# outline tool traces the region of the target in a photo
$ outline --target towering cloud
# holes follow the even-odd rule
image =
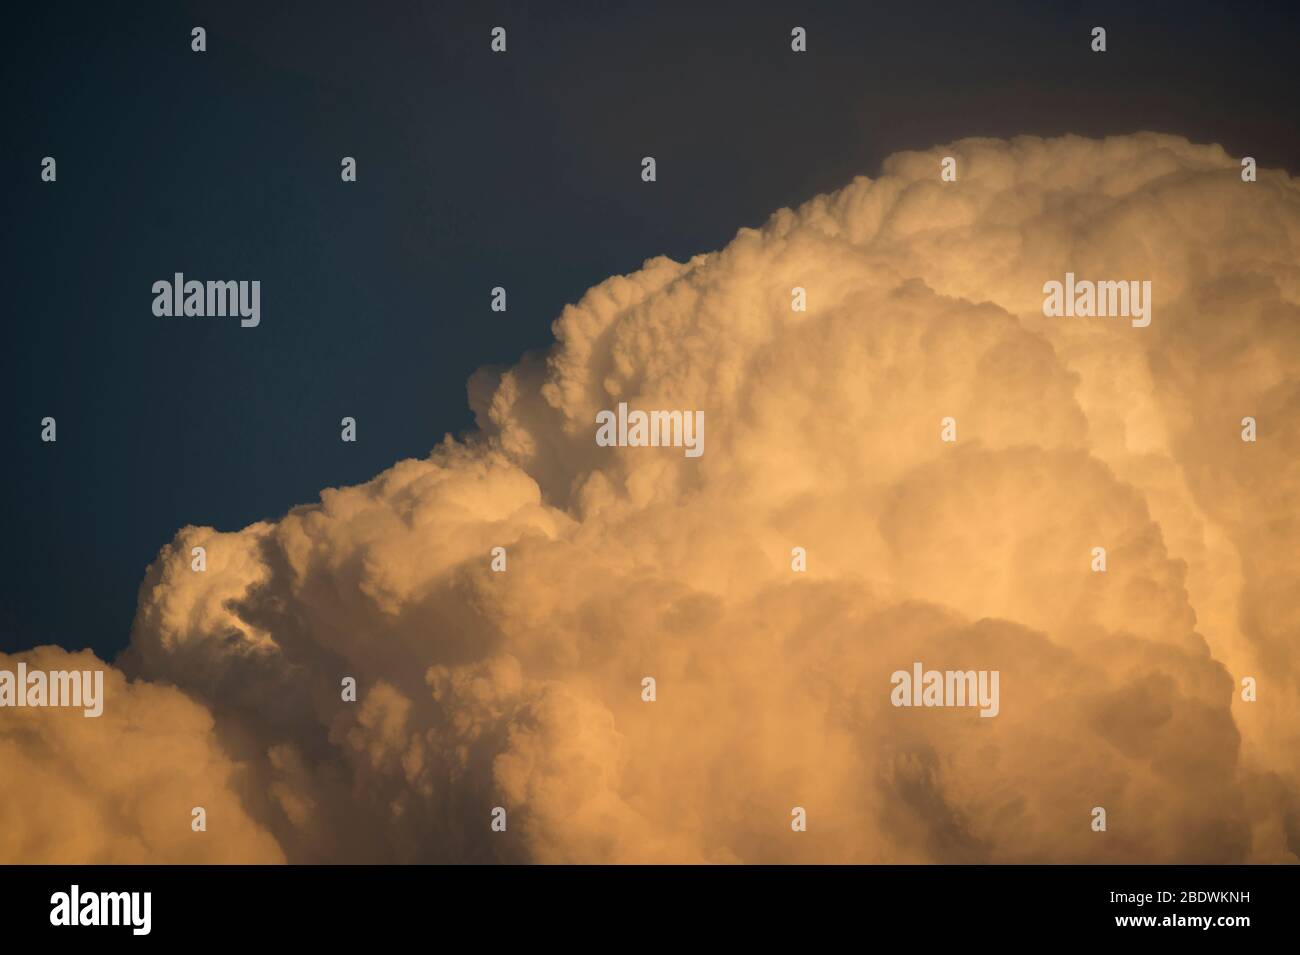
[[[44,800],[38,788],[74,771],[97,830],[3,846],[3,859],[283,857],[293,861],[824,862],[1296,862],[1300,828],[1300,186],[1280,171],[1243,183],[1238,159],[1176,137],[1144,134],[1106,139],[969,140],[889,159],[883,171],[740,232],[722,251],[606,279],[558,318],[552,352],[470,380],[477,432],[287,514],[232,534],[188,526],[162,551],[143,582],[131,645],[109,682],[104,720],[0,721],[0,746],[17,750],[36,775],[0,790],[40,832],[71,802]],[[890,675],[916,661],[945,670],[999,670],[1000,708],[992,719],[968,708],[893,707]],[[618,407],[704,411],[708,451],[597,444],[597,413]],[[1066,275],[1150,282],[1151,319],[1044,316],[1043,285]],[[140,819],[156,809],[155,779],[180,772],[187,800],[230,806],[208,833],[131,841],[108,805]],[[79,741],[117,728],[130,720],[130,775],[95,771]],[[957,158],[958,181],[940,181],[943,156]],[[202,545],[208,570],[191,571],[191,548]],[[791,831],[792,808],[806,810],[807,832]],[[357,680],[357,702],[340,699],[343,678]],[[507,810],[506,832],[490,829],[493,807]],[[1242,441],[1243,417],[1257,420],[1258,440]],[[806,290],[807,311],[791,310],[793,288]],[[1093,807],[1106,809],[1107,831],[1093,831]],[[807,571],[792,570],[793,548],[805,549]],[[506,570],[491,568],[494,547],[506,548]]]

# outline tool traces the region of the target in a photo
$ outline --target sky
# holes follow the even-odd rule
[[[1168,130],[1294,171],[1300,166],[1292,5],[1100,4],[1067,12],[1041,4],[939,4],[919,18],[914,4],[694,4],[572,3],[540,15],[532,4],[391,4],[381,20],[361,3],[139,3],[116,9],[53,2],[12,12],[0,66],[7,105],[4,153],[8,328],[4,352],[5,536],[0,577],[0,650],[52,642],[111,655],[125,647],[143,571],[178,527],[192,523],[232,530],[316,499],[320,488],[356,482],[471,425],[464,384],[474,370],[550,344],[550,323],[589,286],[662,253],[679,260],[721,247],[739,227],[876,170],[887,154],[968,136]],[[262,280],[265,319],[258,329],[159,321],[149,311],[151,282],[173,274]],[[1109,52],[1092,55],[1085,40],[1094,21],[1109,28]],[[486,37],[495,24],[508,26],[509,55],[493,58]],[[808,28],[810,54],[789,55],[790,24]],[[345,154],[358,158],[359,181],[343,186],[338,165]],[[57,189],[39,181],[39,161],[57,157]],[[38,441],[40,419],[58,419],[57,447]],[[355,445],[337,440],[342,415],[360,423]],[[653,190],[638,178],[643,155],[660,164]],[[208,53],[190,52],[189,29],[207,27]],[[508,288],[508,312],[490,311],[490,288]]]

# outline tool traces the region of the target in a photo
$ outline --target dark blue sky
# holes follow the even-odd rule
[[[1295,4],[639,3],[343,3],[307,2],[61,4],[7,13],[0,67],[5,108],[2,152],[5,285],[0,651],[53,642],[112,656],[126,644],[141,575],[160,547],[187,522],[231,530],[315,500],[322,487],[358,482],[470,425],[464,382],[478,365],[508,362],[551,341],[549,322],[591,285],[661,252],[679,259],[717,247],[774,211],[878,170],[883,156],[971,135],[1174,132],[1296,171],[1300,168]],[[260,279],[262,325],[241,330],[237,320],[155,319],[150,285],[179,271],[198,279]],[[808,28],[809,53],[789,52],[791,26]],[[1108,28],[1109,52],[1089,52],[1091,26]],[[509,52],[489,52],[489,29],[507,27]],[[343,415],[358,418],[358,444],[338,440]],[[340,183],[339,160],[356,156],[360,181]],[[641,156],[657,157],[659,182],[640,182]],[[509,289],[508,313],[488,309],[494,285]],[[58,418],[57,444],[38,440],[43,416]],[[40,182],[40,159],[58,159],[58,183]],[[208,29],[208,52],[190,52],[191,27]]]

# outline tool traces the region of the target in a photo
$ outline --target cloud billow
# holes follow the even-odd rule
[[[561,313],[551,353],[473,376],[469,391],[479,430],[286,515],[233,533],[188,526],[159,555],[142,584],[131,646],[117,662],[142,705],[189,706],[202,759],[221,762],[209,791],[238,808],[247,861],[825,862],[1283,862],[1300,853],[1300,664],[1294,651],[1300,632],[1300,189],[1286,174],[1265,170],[1250,184],[1223,149],[1147,133],[1107,139],[976,139],[889,158],[882,172],[742,230],[724,250],[607,279]],[[946,670],[1000,670],[1000,711],[895,708],[889,676],[916,660]],[[708,417],[708,451],[597,445],[596,415],[623,402],[634,408],[701,409]],[[1152,282],[1153,322],[1043,315],[1042,286],[1066,274]],[[157,861],[203,861],[197,839],[153,846]],[[1260,421],[1258,442],[1240,440],[1243,416]],[[958,181],[940,181],[942,157],[957,158]],[[1259,681],[1258,702],[1240,699],[1244,676]],[[193,546],[206,547],[208,570],[189,569]],[[358,702],[339,699],[345,676],[357,679]],[[807,810],[807,832],[790,831],[794,806]],[[508,810],[507,831],[490,830],[494,806]],[[1092,548],[1106,548],[1106,572],[1089,569]],[[492,570],[491,548],[506,548],[508,569]],[[793,287],[806,289],[807,311],[791,310]],[[1090,828],[1095,806],[1106,807],[1107,831]],[[792,571],[793,547],[806,549],[807,571]],[[955,419],[956,441],[940,440],[943,418]],[[655,677],[656,700],[642,700],[643,677]],[[25,862],[58,855],[29,845]]]

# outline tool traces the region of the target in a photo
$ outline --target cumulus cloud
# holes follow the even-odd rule
[[[46,864],[231,863],[284,862],[284,856],[275,839],[243,808],[248,776],[225,752],[217,737],[212,713],[174,688],[128,681],[124,675],[87,651],[71,653],[47,645],[12,656],[0,653],[0,671],[16,673],[21,662],[29,671],[104,671],[103,714],[88,719],[81,708],[7,708],[0,720],[0,861]],[[192,831],[193,808],[201,806],[217,835]]]
[[[240,835],[220,852],[298,861],[782,862],[1285,862],[1300,854],[1300,423],[1300,187],[1280,171],[1243,184],[1238,159],[1170,135],[1141,134],[1107,139],[975,139],[888,159],[882,172],[742,230],[724,249],[679,263],[661,257],[599,284],[558,318],[551,352],[476,374],[468,387],[479,430],[355,487],[323,490],[320,502],[231,534],[187,526],[148,569],[118,692],[138,706],[136,774],[82,797],[90,805],[146,806],[142,791],[164,759],[243,808],[229,814]],[[618,404],[705,411],[707,452],[596,446],[595,414]],[[1001,712],[892,707],[890,674],[919,660],[929,668],[1000,670]],[[1153,321],[1044,317],[1042,285],[1065,276],[1152,281]],[[122,836],[105,830],[92,855],[190,857],[168,840],[106,849]],[[26,750],[47,777],[82,751]],[[6,797],[38,816],[45,811],[21,784]],[[939,181],[941,157],[957,158],[958,182]],[[1245,415],[1260,422],[1258,442],[1239,440]],[[190,548],[207,549],[207,572],[190,571]],[[357,679],[358,702],[340,700],[340,680]],[[1091,831],[1093,806],[1107,808],[1107,832]],[[495,806],[508,810],[507,832],[488,828]],[[807,832],[790,830],[792,807],[807,810]],[[491,548],[507,548],[507,571],[491,570]],[[1244,676],[1258,680],[1258,701],[1240,699]],[[807,312],[790,310],[794,286],[807,289]],[[956,419],[957,442],[940,441],[942,418]],[[791,570],[791,548],[806,548],[807,572]],[[1106,573],[1089,568],[1095,546],[1107,548]],[[58,851],[9,845],[8,859]],[[641,700],[643,677],[656,678],[657,700]]]

